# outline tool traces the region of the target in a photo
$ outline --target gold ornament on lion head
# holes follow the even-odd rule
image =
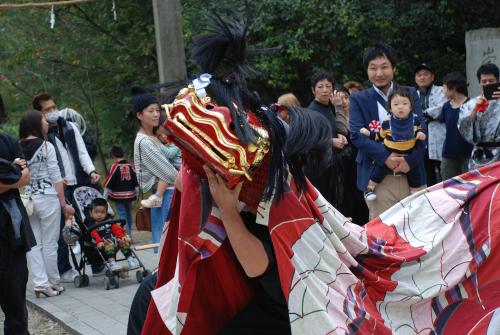
[[[251,111],[246,112],[248,124],[252,127],[256,135],[255,143],[243,144],[237,136],[235,131],[235,127],[230,109],[225,106],[218,106],[209,96],[199,93],[192,84],[181,90],[172,104],[165,105],[161,107],[166,110],[167,118],[163,125],[172,141],[183,150],[183,160],[188,160],[188,164],[200,174],[204,174],[202,166],[206,164],[214,171],[226,180],[228,187],[232,187],[244,180],[252,181],[252,173],[263,161],[270,148],[270,143],[268,131]]]

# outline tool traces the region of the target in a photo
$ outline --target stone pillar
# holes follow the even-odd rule
[[[180,0],[153,0],[153,5],[156,43],[157,47],[158,70],[160,83],[183,80],[186,80],[186,73],[185,56],[182,29],[182,10]]]
[[[465,39],[466,49],[466,65],[467,77],[469,85],[469,96],[472,97],[479,95],[481,91],[476,75],[476,71],[482,64],[493,63],[500,67],[500,28],[483,28],[481,29],[467,31]]]

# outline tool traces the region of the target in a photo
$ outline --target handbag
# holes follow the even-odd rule
[[[139,207],[136,212],[135,221],[137,230],[142,231],[151,231],[152,229],[151,224],[150,209],[143,207]],[[144,200],[144,195],[142,191],[142,162],[141,147],[142,139],[139,143],[139,186],[140,200]]]
[[[150,231],[152,230],[150,216],[150,209],[148,208],[142,207],[137,209],[135,223],[136,221],[136,226],[137,230],[142,231]]]

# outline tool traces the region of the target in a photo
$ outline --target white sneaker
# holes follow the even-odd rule
[[[60,282],[72,283],[77,275],[79,275],[77,271],[73,268],[60,275]]]
[[[129,270],[139,268],[140,266],[139,262],[135,257],[131,256],[130,255],[127,259]]]
[[[153,194],[147,199],[142,200],[141,203],[142,206],[148,208],[152,208],[161,207],[163,199],[163,197],[159,197],[155,194]]]
[[[112,272],[119,271],[122,269],[120,265],[118,264],[117,264],[115,260],[108,262],[107,265]]]
[[[366,201],[372,201],[376,199],[377,197],[376,193],[375,193],[374,189],[370,188],[367,188],[364,192],[364,196]]]

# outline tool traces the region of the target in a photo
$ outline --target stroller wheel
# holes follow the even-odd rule
[[[136,279],[138,283],[141,283],[142,282],[144,278],[143,276],[143,272],[141,271],[137,271],[136,274]]]
[[[114,276],[114,288],[119,288],[119,276],[120,275],[116,274]]]
[[[89,284],[89,276],[85,274],[83,275],[82,276],[82,287],[87,287]]]
[[[107,275],[104,279],[104,287],[107,291],[108,290],[111,288],[110,280],[110,277],[107,277]]]
[[[78,275],[74,278],[74,280],[73,281],[76,288],[80,288],[80,287],[84,286],[83,283],[82,277]]]

